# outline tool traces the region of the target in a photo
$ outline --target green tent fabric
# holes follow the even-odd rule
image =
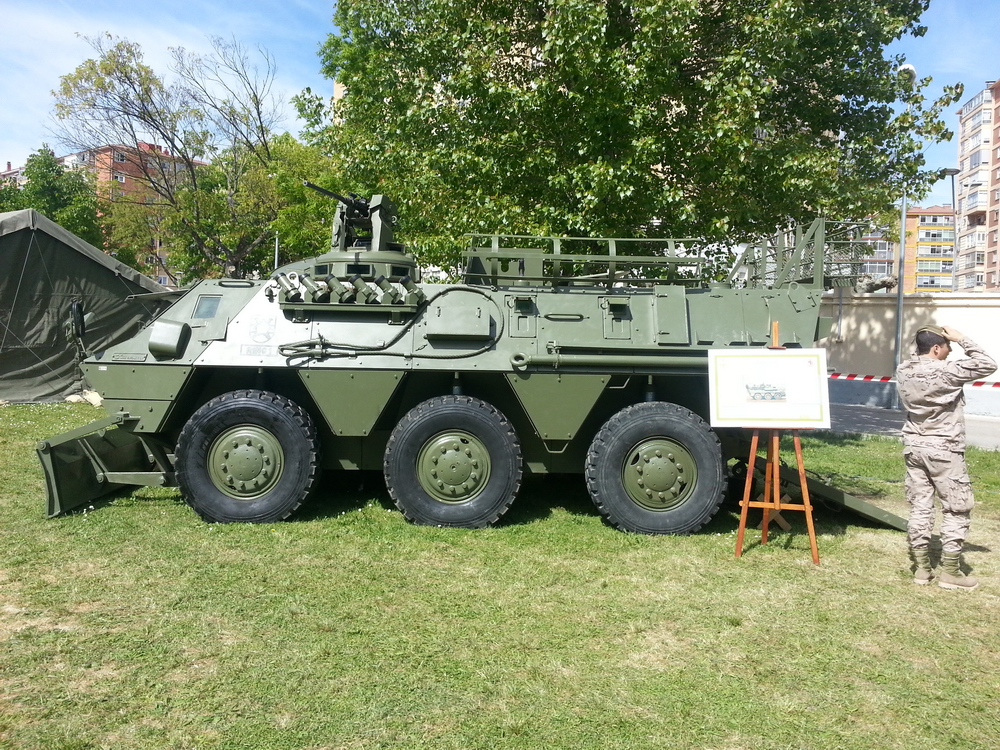
[[[169,291],[31,209],[0,214],[0,400],[14,402],[58,401],[83,390],[84,382],[79,363],[84,355],[83,348],[68,332],[71,302],[80,301],[89,319],[83,345],[88,351],[98,351],[132,336],[166,304],[158,299],[125,301],[127,296]]]

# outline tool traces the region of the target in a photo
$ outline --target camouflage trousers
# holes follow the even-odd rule
[[[974,500],[964,454],[941,449],[918,446],[910,446],[903,449],[906,468],[905,489],[910,508],[908,535],[910,546],[914,548],[926,547],[930,540],[935,520],[934,499],[935,491],[942,505],[942,519],[940,531],[943,552],[960,552],[969,529]]]

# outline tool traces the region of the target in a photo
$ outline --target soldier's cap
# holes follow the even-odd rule
[[[940,336],[947,338],[944,331],[944,327],[933,325],[925,325],[918,329],[917,333],[926,331],[931,332]]]

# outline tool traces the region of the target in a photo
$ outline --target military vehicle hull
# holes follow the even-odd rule
[[[332,472],[380,469],[395,503],[412,522],[477,528],[495,523],[510,506],[526,474],[583,473],[597,509],[618,529],[644,533],[689,533],[711,519],[725,495],[729,459],[740,456],[738,437],[708,427],[707,351],[717,347],[766,347],[777,320],[781,346],[810,346],[830,329],[818,313],[823,284],[815,259],[802,263],[822,237],[800,242],[797,274],[785,274],[762,252],[757,261],[744,255],[741,268],[764,268],[770,284],[707,284],[682,270],[703,261],[687,244],[669,240],[626,253],[625,240],[579,240],[585,252],[571,253],[564,238],[472,239],[464,284],[418,283],[419,271],[381,222],[392,205],[378,196],[360,219],[341,206],[339,238],[329,254],[286,266],[268,280],[219,279],[200,282],[135,338],[85,360],[84,375],[103,398],[109,418],[39,444],[38,452],[46,474],[49,515],[58,515],[124,485],[178,485],[189,504],[208,522],[270,522],[289,517]],[[372,234],[351,236],[358,223]],[[788,267],[792,253],[776,253]]]

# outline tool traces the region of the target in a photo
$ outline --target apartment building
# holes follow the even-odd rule
[[[994,81],[988,88],[993,108],[991,126],[993,131],[989,177],[989,203],[986,216],[986,242],[984,258],[984,289],[989,292],[1000,292],[1000,263],[997,256],[1000,251],[1000,201],[1000,81]]]
[[[862,237],[862,242],[866,243],[870,248],[866,257],[861,260],[863,264],[860,269],[860,273],[871,277],[875,280],[880,280],[895,275],[895,244],[888,239],[882,230],[874,230]]]
[[[926,208],[912,207],[907,212],[904,292],[953,292],[956,230],[955,225],[955,215],[950,205],[940,205]]]
[[[993,137],[996,118],[994,109],[996,81],[989,81],[986,87],[966,102],[959,111],[959,173],[956,178],[957,206],[957,242],[953,284],[955,291],[966,293],[988,291],[987,270],[988,221],[991,210],[995,216],[998,201],[997,190],[999,186],[995,184],[991,191],[991,178],[996,184],[995,166],[991,169],[992,162],[1000,163],[996,150],[997,139]],[[995,253],[996,243],[995,238],[992,274],[994,289],[997,282]]]
[[[60,157],[57,161],[69,168],[84,168],[92,170],[95,174],[98,191],[111,201],[122,201],[145,202],[149,194],[148,182],[143,175],[146,170],[169,170],[174,168],[174,161],[169,152],[158,145],[140,142],[138,148],[119,145],[109,145]],[[177,286],[178,276],[168,267],[167,254],[159,237],[151,236],[145,259],[147,265],[155,269],[151,274],[163,286]]]
[[[22,186],[26,181],[23,172],[24,166],[13,168],[10,161],[7,161],[5,170],[0,170],[0,180],[14,180],[18,186]]]
[[[907,211],[905,236],[906,240],[903,273],[903,291],[908,294],[916,292],[951,292],[953,288],[953,277],[955,250],[955,232],[954,213],[950,204],[927,207],[911,206]],[[883,231],[874,231],[862,238],[871,248],[861,267],[861,273],[871,276],[876,281],[889,276],[898,276],[898,241],[891,240]],[[890,286],[886,293],[896,293],[895,288]]]

